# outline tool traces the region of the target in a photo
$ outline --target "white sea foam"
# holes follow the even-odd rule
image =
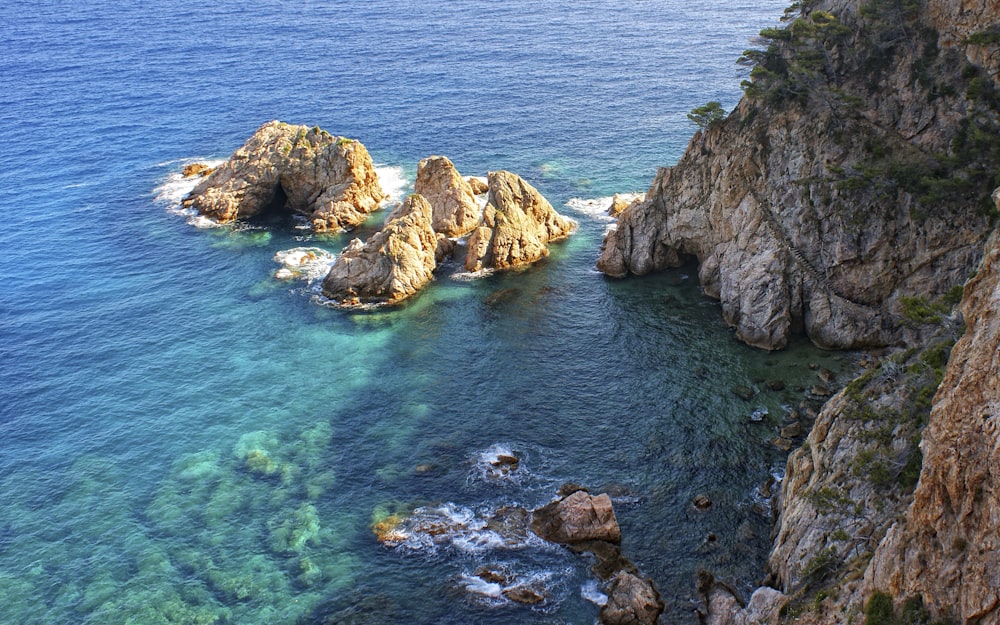
[[[383,542],[388,546],[407,551],[433,554],[442,549],[449,549],[468,554],[477,554],[523,548],[528,546],[546,549],[549,545],[529,532],[520,540],[510,540],[489,527],[489,518],[493,511],[478,513],[469,508],[448,502],[437,506],[419,507],[394,530],[390,540]]]
[[[185,217],[189,224],[198,228],[213,228],[222,225],[206,216],[198,215],[195,210],[183,207],[181,202],[195,187],[203,178],[199,176],[184,177],[180,171],[174,171],[167,175],[166,179],[158,186],[154,190],[155,201],[159,204],[163,205],[168,212]],[[203,163],[213,168],[225,163],[224,159],[209,160],[205,159],[177,159],[160,165],[169,166],[177,164],[186,165],[196,163]]]
[[[617,219],[609,215],[608,213],[613,201],[613,196],[605,196],[591,199],[583,198],[572,198],[566,202],[566,206],[576,212],[598,221],[613,222]],[[629,203],[644,196],[642,193],[620,193],[619,197]]]
[[[602,592],[601,592],[598,580],[590,579],[581,586],[581,596],[586,600],[598,606],[603,607],[608,602],[608,596]]]
[[[336,258],[334,254],[317,247],[297,247],[277,252],[272,259],[282,266],[273,273],[275,278],[283,280],[303,280],[310,282],[321,279],[327,275]]]
[[[406,178],[402,167],[377,164],[375,170],[378,177],[380,186],[386,195],[382,202],[383,207],[384,206],[402,201],[406,188],[411,184]]]
[[[486,581],[477,576],[462,574],[459,578],[460,585],[468,592],[478,595],[490,598],[498,599],[502,597],[503,588],[500,584]]]
[[[504,482],[518,484],[527,472],[523,462],[523,454],[514,451],[510,445],[505,443],[496,443],[477,453],[474,458],[473,478],[495,483]],[[517,461],[510,461],[511,457]]]
[[[450,279],[461,282],[469,282],[490,276],[494,274],[496,270],[492,268],[486,268],[476,272],[458,271],[450,275]]]

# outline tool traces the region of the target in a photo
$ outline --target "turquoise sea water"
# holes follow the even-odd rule
[[[735,59],[761,27],[776,23],[783,1],[465,2],[444,6],[395,0],[372,2],[39,2],[7,7],[0,64],[0,127],[6,140],[0,159],[0,472],[0,623],[592,623],[598,611],[587,559],[533,540],[504,546],[473,530],[389,549],[375,541],[371,520],[422,506],[473,527],[501,505],[540,506],[566,481],[613,490],[626,553],[656,582],[668,607],[664,622],[692,622],[693,571],[706,566],[746,588],[758,578],[768,546],[768,513],[756,488],[785,461],[767,442],[816,376],[806,364],[839,368],[843,357],[799,345],[777,356],[744,348],[723,325],[718,305],[699,294],[693,267],[639,280],[611,281],[592,270],[607,221],[598,198],[647,188],[657,166],[675,162],[693,130],[684,113],[713,98],[730,109],[739,96]],[[176,211],[183,163],[227,157],[260,124],[274,118],[321,127],[363,141],[399,194],[407,190],[420,157],[446,153],[467,176],[505,167],[523,175],[581,228],[528,271],[469,280],[446,271],[418,298],[397,310],[346,314],[317,304],[314,283],[274,280],[275,253],[308,245],[337,253],[350,236],[315,237],[293,227],[198,229]],[[546,589],[542,606],[522,607],[469,586],[471,574],[485,563]],[[487,460],[505,449],[523,458],[514,476],[492,476]],[[712,510],[695,513],[690,500],[700,492],[713,497]],[[729,391],[742,383],[763,391],[748,403]],[[767,392],[763,380],[786,379],[787,391]],[[766,406],[770,415],[755,423],[749,414]]]

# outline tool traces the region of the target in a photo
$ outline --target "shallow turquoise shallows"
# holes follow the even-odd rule
[[[815,377],[808,364],[837,369],[842,357],[800,344],[781,354],[765,354],[738,344],[722,322],[719,305],[701,295],[693,267],[641,279],[610,281],[593,269],[608,220],[602,212],[614,192],[645,191],[658,166],[676,162],[694,129],[685,113],[712,99],[731,109],[740,95],[735,60],[760,28],[777,23],[784,0],[665,0],[417,3],[404,0],[278,2],[58,2],[42,0],[5,7],[0,62],[0,208],[0,623],[226,623],[591,624],[602,592],[583,557],[534,539],[504,543],[478,525],[501,505],[537,507],[569,481],[613,493],[625,552],[660,588],[671,623],[693,623],[694,572],[703,566],[745,588],[758,580],[768,548],[769,511],[758,487],[785,464],[769,441]],[[365,143],[397,198],[410,190],[419,158],[445,153],[466,176],[501,168],[519,172],[580,228],[534,268],[503,275],[469,277],[449,265],[420,296],[398,309],[342,313],[317,302],[317,276],[278,281],[275,254],[304,246],[337,253],[352,235],[316,236],[293,225],[205,228],[178,210],[184,163],[225,158],[261,124],[272,119],[318,126]],[[391,547],[376,542],[371,523],[418,508],[466,527]],[[541,589],[546,600],[533,607],[510,602],[474,574],[483,565]],[[514,474],[496,474],[488,461],[507,451],[522,459]],[[699,513],[690,503],[700,493],[713,499],[711,510]],[[741,384],[761,391],[747,402],[729,390]],[[769,379],[785,380],[785,391],[767,391]],[[373,232],[380,215],[353,235]]]

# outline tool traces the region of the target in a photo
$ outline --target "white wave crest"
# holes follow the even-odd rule
[[[207,217],[200,215],[194,210],[182,206],[182,200],[204,179],[199,176],[192,176],[186,177],[179,171],[175,171],[168,174],[165,180],[153,190],[156,203],[163,205],[169,213],[185,217],[189,224],[198,228],[213,228],[222,225]],[[212,168],[217,167],[225,162],[225,159],[188,159],[170,161],[162,165],[166,165],[203,163]]]
[[[612,222],[617,221],[615,217],[608,214],[615,196],[606,196],[595,198],[572,198],[566,202],[566,206],[576,212],[598,221]],[[622,193],[616,195],[629,204],[645,196],[641,193]]]
[[[382,205],[387,205],[401,201],[403,197],[405,190],[410,184],[406,178],[402,167],[377,164],[375,169],[381,187],[386,196],[382,201]]]
[[[282,266],[274,272],[274,277],[281,280],[305,280],[309,282],[321,279],[327,275],[336,258],[334,254],[317,247],[297,247],[277,252],[272,259]]]
[[[581,597],[590,602],[598,606],[603,607],[608,602],[608,596],[601,591],[598,581],[591,579],[584,583],[581,587]]]
[[[459,583],[467,592],[489,598],[494,599],[499,599],[502,595],[503,588],[499,583],[489,582],[477,576],[462,574],[459,578]]]

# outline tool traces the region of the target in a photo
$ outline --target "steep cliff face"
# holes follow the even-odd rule
[[[914,0],[816,1],[797,2],[790,27],[762,32],[767,50],[748,51],[744,60],[755,66],[743,100],[728,118],[696,133],[678,165],[658,171],[644,202],[626,209],[605,241],[597,268],[611,276],[639,275],[678,264],[692,255],[700,262],[699,276],[706,293],[721,300],[725,318],[745,343],[769,349],[783,348],[792,333],[803,329],[820,346],[849,348],[889,345],[916,338],[903,322],[907,297],[935,300],[967,279],[980,257],[992,210],[982,200],[992,190],[1000,156],[1000,142],[989,131],[999,126],[1000,98],[990,74],[968,62],[962,33],[982,23],[944,18],[959,13],[942,9],[945,0],[933,2],[936,12]]]
[[[1000,242],[987,238],[1000,208],[1000,192],[986,201],[1000,181],[1000,3],[996,0],[807,0],[794,6],[788,28],[763,31],[766,50],[748,51],[744,57],[754,68],[743,100],[728,118],[698,131],[678,165],[659,170],[645,201],[624,210],[603,248],[598,267],[610,276],[640,275],[696,257],[705,292],[722,300],[723,315],[746,343],[777,349],[800,327],[819,345],[833,347],[901,346],[906,348],[875,364],[826,404],[802,449],[789,456],[766,581],[745,606],[721,584],[701,587],[706,623],[1000,623]],[[950,312],[964,283],[961,312],[968,327],[962,336],[961,317]]]
[[[898,598],[919,594],[933,615],[959,618],[963,623],[1000,624],[1000,245],[995,236],[990,239],[982,269],[967,283],[961,308],[969,329],[955,346],[935,402],[923,440],[924,463],[914,500],[903,521],[893,527],[878,549],[866,577],[870,592],[881,591]]]
[[[859,622],[881,601],[883,614],[897,613],[898,623],[950,622],[989,625],[1000,623],[1000,316],[1000,243],[996,232],[987,244],[985,258],[976,276],[966,284],[960,308],[968,328],[951,350],[951,341],[962,330],[954,325],[961,317],[943,317],[927,325],[936,327],[936,336],[927,345],[898,353],[866,371],[824,406],[804,446],[790,455],[778,505],[779,516],[768,566],[770,587],[760,588],[745,610],[721,587],[706,592],[710,623],[726,624],[795,622],[802,625]],[[1000,205],[1000,188],[994,197]]]

